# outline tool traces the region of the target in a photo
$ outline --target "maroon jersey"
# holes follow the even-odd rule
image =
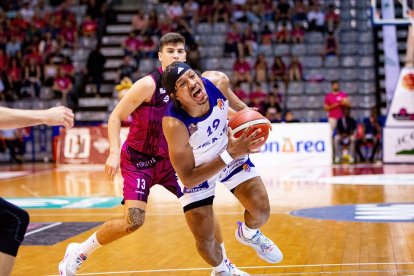
[[[137,151],[148,155],[166,157],[168,158],[168,146],[164,135],[162,131],[162,118],[170,100],[170,98],[166,91],[161,85],[162,68],[159,68],[148,75],[153,78],[156,86],[154,93],[150,101],[148,102],[143,102],[137,109],[132,112],[129,133],[125,143],[130,147]]]

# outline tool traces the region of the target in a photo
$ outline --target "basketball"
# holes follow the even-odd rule
[[[254,148],[258,148],[262,146],[267,140],[269,135],[270,127],[266,118],[258,112],[250,109],[238,111],[235,115],[230,118],[228,126],[232,129],[232,133],[236,138],[240,137],[245,129],[250,126],[253,126],[251,132],[254,132],[257,128],[261,128],[261,132],[258,137],[264,137],[263,141]]]

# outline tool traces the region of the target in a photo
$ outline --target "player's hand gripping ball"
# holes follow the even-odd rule
[[[230,118],[228,125],[232,130],[232,134],[237,138],[241,136],[247,127],[252,126],[251,132],[248,135],[253,132],[259,127],[262,131],[259,133],[257,138],[264,137],[264,140],[254,148],[259,148],[265,143],[269,136],[269,132],[271,129],[271,125],[269,121],[262,115],[258,112],[250,109],[243,110],[239,111]]]

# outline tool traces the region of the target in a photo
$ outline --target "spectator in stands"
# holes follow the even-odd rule
[[[132,59],[128,56],[124,56],[124,63],[119,67],[118,74],[118,82],[119,82],[125,77],[127,77],[133,81],[131,82],[135,82],[137,78],[136,78],[135,74],[137,70],[137,68],[133,63]]]
[[[281,113],[282,109],[280,104],[280,100],[277,94],[271,92],[266,95],[266,100],[264,106],[264,107],[267,112],[269,108],[273,108],[275,109],[277,113]]]
[[[292,112],[293,111],[287,110],[285,113],[284,118],[284,122],[287,123],[299,123],[300,121],[299,119],[295,118]]]
[[[6,47],[6,52],[7,56],[12,57],[16,57],[17,54],[21,52],[22,48],[21,42],[19,41],[17,36],[11,36],[11,38],[9,42],[7,42]]]
[[[161,36],[167,33],[172,31],[172,23],[169,17],[165,16],[166,15],[161,15],[159,19],[158,28],[159,32]],[[150,30],[152,30],[151,27]]]
[[[53,39],[52,34],[49,32],[45,32],[43,35],[42,39],[39,44],[39,54],[43,56],[46,56],[50,54],[53,50],[54,49],[56,49],[57,45],[57,43],[55,39]]]
[[[325,18],[326,30],[329,32],[334,32],[338,27],[340,23],[340,17],[338,13],[336,12],[333,4],[331,4],[328,6],[328,10],[325,16]]]
[[[213,21],[214,23],[223,22],[227,24],[229,23],[229,15],[231,11],[229,7],[226,2],[227,1],[215,0],[214,0],[213,5],[213,10],[212,8],[213,16]]]
[[[311,31],[315,31],[324,32],[325,30],[325,16],[323,12],[321,10],[319,6],[319,4],[314,4],[311,9],[308,13],[308,17],[309,29]]]
[[[364,118],[362,124],[358,125],[358,131],[356,145],[356,149],[361,162],[365,162],[368,156],[368,148],[372,148],[369,158],[369,162],[373,162],[376,155],[379,149],[381,142],[381,126],[379,122],[378,113],[376,107],[372,107],[369,118]],[[367,152],[364,152],[366,148]]]
[[[149,58],[153,59],[156,58],[157,52],[157,44],[154,40],[149,34],[145,34],[143,38],[142,44],[141,47],[141,53],[143,58]]]
[[[100,89],[103,79],[104,68],[106,61],[106,57],[101,53],[100,48],[101,50],[101,45],[98,43],[93,51],[90,52],[88,57],[86,66],[87,70],[87,77],[92,80],[92,82],[95,86],[96,93],[100,94]]]
[[[4,49],[0,47],[0,72],[5,71],[7,69],[9,60],[8,61],[8,57],[4,51]]]
[[[272,123],[278,123],[282,122],[282,119],[281,112],[278,112],[276,108],[272,107],[270,107],[266,109],[265,117]]]
[[[22,97],[31,97],[35,96],[38,97],[40,96],[41,82],[40,77],[41,79],[41,69],[39,65],[36,61],[35,59],[29,59],[29,64],[25,65],[24,72],[25,79],[24,82],[22,92]],[[34,93],[31,92],[33,91]]]
[[[65,20],[64,26],[61,31],[61,34],[64,40],[64,46],[68,48],[74,48],[75,44],[76,46],[77,38],[77,31],[76,26],[73,26],[71,22],[67,20],[66,22]]]
[[[256,24],[260,24],[263,19],[263,6],[261,2],[259,1],[250,1],[246,3],[244,7],[247,21],[247,23]]]
[[[140,61],[141,55],[141,47],[143,46],[143,42],[137,38],[136,34],[134,32],[130,32],[128,37],[122,42],[122,46],[124,50],[124,54],[133,57],[138,67]]]
[[[68,77],[64,75],[60,67],[58,67],[57,70],[57,75],[55,79],[54,80],[53,86],[52,88],[56,99],[57,98],[61,98],[62,100],[63,105],[67,106],[68,102],[68,94],[72,92],[73,84],[72,80]]]
[[[250,98],[247,92],[248,91],[243,90],[243,88],[241,86],[241,82],[237,82],[234,86],[234,91],[233,91],[235,95],[247,105],[250,105]]]
[[[268,24],[265,24],[261,32],[261,44],[264,45],[272,45],[274,39],[274,35]]]
[[[82,32],[83,35],[89,37],[95,37],[98,26],[96,20],[92,19],[91,16],[87,15],[86,15],[81,28]]]
[[[322,57],[324,58],[328,56],[333,56],[331,55],[339,56],[339,47],[338,42],[333,32],[329,32],[327,36],[324,44],[324,48],[322,53]]]
[[[33,26],[39,31],[42,33],[43,33],[47,24],[47,23],[44,17],[41,13],[39,9],[36,9],[33,16],[31,21]]]
[[[286,66],[283,61],[281,57],[282,56],[275,56],[271,70],[271,80],[274,81],[286,81]]]
[[[290,16],[291,8],[289,2],[286,0],[279,0],[277,6],[276,21],[288,21],[290,20]]]
[[[163,26],[161,29],[160,23],[157,12],[155,10],[151,10],[149,13],[148,18],[148,28],[146,33],[152,36],[160,37],[167,32],[171,31],[171,24],[163,24]],[[165,21],[169,19],[166,15],[162,15],[162,17]]]
[[[238,56],[244,56],[242,40],[240,31],[238,23],[233,23],[230,28],[226,35],[226,41],[227,47],[231,48],[231,52],[235,52],[237,57]]]
[[[356,132],[356,127],[357,127],[355,119],[351,117],[350,112],[350,108],[345,106],[344,111],[344,115],[338,120],[337,125],[337,130],[334,136],[334,147],[335,163],[340,163],[342,159],[342,146],[347,144],[349,153],[349,163],[354,163],[355,152]]]
[[[0,93],[0,100],[4,100],[7,102],[12,102],[15,98],[12,91],[6,71],[2,71],[0,70]]]
[[[185,20],[190,24],[193,26],[196,26],[198,22],[198,20],[199,4],[197,1],[191,0],[186,0],[184,4],[184,8]]]
[[[303,79],[303,75],[302,66],[297,56],[292,56],[290,66],[289,64],[288,73],[288,79],[291,81],[302,81]]]
[[[279,84],[278,82],[274,82],[270,89],[270,92],[268,93],[273,93],[277,98],[278,103],[280,103],[281,104],[283,99],[282,94],[280,90]]]
[[[289,31],[287,27],[287,23],[286,22],[282,22],[281,26],[280,26],[278,31],[276,33],[276,42],[281,44],[285,43],[289,43],[290,41],[290,35]]]
[[[60,66],[62,70],[64,75],[72,79],[72,81],[74,81],[75,69],[73,64],[70,58],[71,57],[65,56],[61,65]]]
[[[276,13],[275,14],[276,9],[276,5],[275,5],[274,1],[270,0],[263,0],[263,13],[264,21],[267,22],[274,22]]]
[[[256,51],[257,53],[258,46],[257,42],[258,42],[256,33],[255,33],[251,24],[250,24],[245,28],[243,30],[241,42],[243,45],[243,50],[245,54],[245,56],[256,56]]]
[[[13,163],[22,164],[23,162],[23,156],[25,152],[25,144],[23,140],[22,132],[18,129],[4,129],[0,130],[0,144],[2,141],[5,145],[5,147],[9,149],[10,159],[9,163]]]
[[[297,23],[294,26],[294,27],[291,32],[291,39],[292,43],[303,44],[304,42],[304,37],[305,33],[302,27]]]
[[[251,72],[251,67],[249,63],[243,58],[245,57],[238,57],[233,67],[233,83],[242,82],[246,82],[251,83],[252,79]]]
[[[23,76],[22,69],[19,59],[15,57],[14,57],[10,59],[8,68],[7,73],[9,80],[8,80],[12,90],[14,99],[19,99],[20,97],[20,91],[22,84],[22,74]]]
[[[30,22],[32,18],[34,15],[34,11],[32,7],[31,7],[29,2],[24,2],[19,12],[23,18],[29,22]]]
[[[265,116],[266,114],[265,104],[265,100],[267,95],[265,91],[263,91],[263,90],[260,83],[256,81],[253,89],[250,95],[250,106],[254,108],[257,108],[257,111],[261,113],[261,114]]]
[[[300,25],[307,20],[307,13],[308,9],[307,5],[304,4],[303,0],[295,0],[294,4],[293,11],[292,19],[294,24],[298,24]]]
[[[196,43],[193,34],[193,30],[189,24],[184,20],[180,20],[176,25],[175,32],[180,33],[185,39],[188,46],[192,45]]]
[[[183,16],[184,14],[184,10],[180,2],[181,1],[174,0],[167,8],[167,14],[171,20],[176,22],[180,20]]]
[[[332,87],[332,91],[326,94],[324,101],[324,108],[328,113],[328,120],[332,130],[333,131],[336,129],[338,120],[344,116],[344,108],[350,108],[351,105],[349,99],[348,94],[345,92],[340,90],[339,81],[335,80],[331,82]]]
[[[8,43],[8,37],[5,31],[1,26],[0,29],[0,49],[3,49],[5,52],[7,41]],[[1,21],[0,23],[1,25]]]
[[[247,2],[247,0],[231,0],[231,5],[233,9],[232,16],[233,14],[233,19],[237,20],[235,21],[242,20],[244,20],[241,18],[245,16],[243,9],[244,6]]]
[[[148,19],[145,13],[139,9],[138,9],[136,14],[134,15],[133,15],[131,24],[132,32],[137,36],[139,36],[145,34],[148,28],[149,24]]]
[[[255,81],[260,82],[267,82],[268,80],[267,62],[265,57],[263,54],[259,54],[254,67],[255,71]]]
[[[202,71],[201,66],[201,55],[198,46],[198,44],[194,43],[193,43],[189,45],[189,49],[187,52],[186,61],[189,66],[195,70]]]

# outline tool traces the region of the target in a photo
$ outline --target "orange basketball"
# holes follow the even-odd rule
[[[250,109],[249,109],[239,111],[234,115],[230,119],[228,125],[232,129],[232,133],[236,138],[240,137],[245,129],[250,126],[253,126],[251,132],[251,133],[258,128],[262,129],[258,137],[264,137],[263,141],[254,148],[258,148],[262,146],[266,141],[269,135],[270,127],[266,118],[258,112]]]

